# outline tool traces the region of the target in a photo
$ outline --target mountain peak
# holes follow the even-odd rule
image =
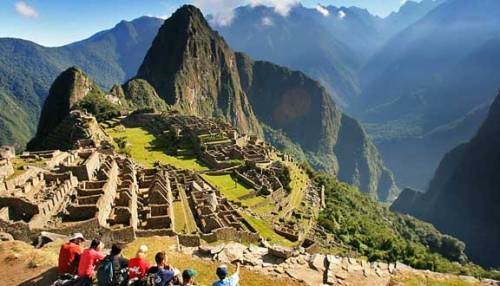
[[[212,30],[200,10],[192,5],[185,5],[178,9],[161,27],[138,72],[137,77],[146,80],[168,104],[185,113],[205,117],[223,117],[244,133],[260,134],[261,130],[246,96],[241,87],[234,53],[219,34]]]
[[[49,94],[46,100],[43,108],[41,114],[36,137],[44,137],[52,131],[68,115],[73,106],[83,99],[88,94],[98,89],[95,85],[83,71],[77,67],[72,66],[61,73],[56,79],[49,90]]]

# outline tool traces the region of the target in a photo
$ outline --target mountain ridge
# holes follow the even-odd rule
[[[497,226],[500,216],[497,205],[500,200],[497,190],[500,183],[496,173],[497,167],[500,162],[500,109],[500,96],[497,97],[491,107],[487,117],[474,137],[467,143],[458,146],[444,156],[426,193],[419,194],[413,193],[409,190],[392,205],[392,210],[413,215],[421,219],[431,222],[443,232],[451,234],[461,239],[467,244],[466,253],[475,261],[482,265],[496,267],[500,265],[498,248],[496,246],[500,236]]]

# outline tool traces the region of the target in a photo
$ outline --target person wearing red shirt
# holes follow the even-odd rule
[[[143,280],[146,276],[150,267],[150,266],[149,262],[145,259],[148,249],[149,248],[145,245],[141,245],[138,250],[135,258],[130,259],[128,267],[129,268],[128,277],[130,281],[138,280],[137,281]]]
[[[95,269],[99,264],[105,257],[105,256],[102,252],[104,245],[99,239],[94,239],[91,243],[90,247],[84,250],[81,255],[78,268],[78,276],[86,280],[91,283],[92,280],[95,274]]]
[[[75,233],[70,239],[70,240],[62,245],[60,249],[58,263],[58,271],[60,276],[75,275],[77,272],[79,257],[81,255],[82,251],[80,244],[85,241],[84,236],[80,233]]]

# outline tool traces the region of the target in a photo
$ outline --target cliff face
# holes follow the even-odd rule
[[[432,223],[443,232],[451,234],[463,240],[467,246],[466,251],[473,261],[486,266],[500,266],[500,250],[497,245],[500,240],[500,229],[498,225],[500,218],[500,210],[497,206],[500,202],[500,177],[497,172],[500,165],[500,95],[494,102],[490,109],[489,115],[474,138],[469,142],[459,146],[445,156],[440,165],[431,183],[427,193],[420,195],[407,195],[398,199],[392,209],[401,212],[408,213]]]
[[[245,55],[237,53],[237,63],[243,88],[247,94],[259,120],[274,129],[281,130],[304,150],[307,154],[308,160],[315,168],[336,173],[339,179],[356,186],[363,192],[367,193],[382,201],[393,199],[398,192],[392,173],[386,169],[375,147],[358,122],[341,112],[324,88],[317,82],[309,78],[302,73],[283,68],[267,62],[253,61]]]
[[[246,95],[242,90],[236,65],[235,54],[221,37],[209,27],[200,10],[192,6],[184,6],[174,13],[161,27],[136,76],[149,82],[163,99],[174,108],[186,113],[206,117],[224,117],[242,132],[261,135],[262,131]]]

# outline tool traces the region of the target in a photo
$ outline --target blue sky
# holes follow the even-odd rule
[[[11,37],[27,39],[46,46],[58,46],[86,38],[99,31],[110,28],[123,19],[130,20],[144,15],[166,17],[170,15],[176,8],[185,3],[192,3],[202,8],[206,13],[226,15],[234,7],[247,4],[263,4],[287,11],[287,7],[292,5],[299,0],[193,0],[189,1],[173,0],[22,0],[0,0],[0,37]],[[356,6],[367,8],[371,12],[378,15],[384,16],[400,7],[403,0],[301,0],[303,5],[313,7],[317,5]]]

